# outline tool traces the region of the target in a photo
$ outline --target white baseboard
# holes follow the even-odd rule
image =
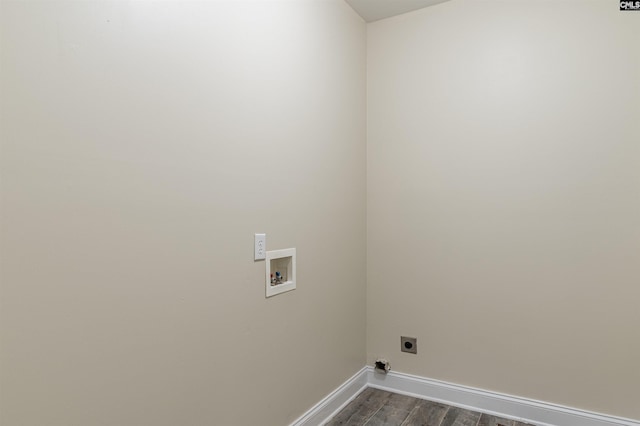
[[[563,406],[474,388],[397,372],[385,374],[375,373],[373,367],[365,367],[358,372],[289,426],[322,426],[366,388],[371,387],[451,405],[539,426],[640,426],[640,421],[611,416]]]
[[[290,426],[317,426],[322,425],[332,418],[336,414],[350,402],[363,390],[367,387],[368,371],[367,367],[363,367],[362,369],[323,399],[299,418],[293,422]]]
[[[640,426],[639,421],[595,413],[544,402],[487,391],[407,374],[394,372],[386,374],[375,373],[373,367],[367,367],[367,378],[368,386],[442,403],[515,420],[540,426]]]

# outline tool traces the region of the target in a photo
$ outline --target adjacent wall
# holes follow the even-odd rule
[[[234,2],[52,1],[1,2],[1,164],[0,423],[7,426],[190,425],[286,425],[361,368],[365,362],[365,25],[343,0]],[[298,289],[265,301],[264,262],[253,262],[253,235],[266,231],[268,248],[298,248]]]
[[[368,25],[368,363],[378,356],[389,357],[394,370],[611,414],[640,419],[640,369],[638,365],[640,313],[640,32],[640,13],[619,12],[617,1],[498,1],[454,0],[419,11]],[[418,356],[399,352],[400,334],[418,337]]]

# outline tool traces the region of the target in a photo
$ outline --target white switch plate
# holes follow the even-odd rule
[[[266,234],[255,234],[254,255],[254,260],[260,260],[265,259],[266,253]]]

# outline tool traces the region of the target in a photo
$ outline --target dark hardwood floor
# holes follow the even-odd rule
[[[416,425],[423,426],[527,426],[523,423],[492,416],[438,403],[389,392],[372,388],[367,388],[333,418],[326,426],[346,425],[351,426],[412,426]]]

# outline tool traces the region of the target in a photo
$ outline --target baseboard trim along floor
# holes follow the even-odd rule
[[[363,390],[368,386],[368,367],[364,367],[318,403],[290,425],[293,426],[318,426],[324,424],[347,405]]]
[[[365,367],[358,372],[294,422],[290,426],[319,426],[324,424],[357,396],[367,386],[442,403],[467,409],[533,424],[537,426],[640,426],[640,421],[601,414],[545,402],[488,391],[397,372],[390,372],[386,375],[375,372],[373,367]]]

